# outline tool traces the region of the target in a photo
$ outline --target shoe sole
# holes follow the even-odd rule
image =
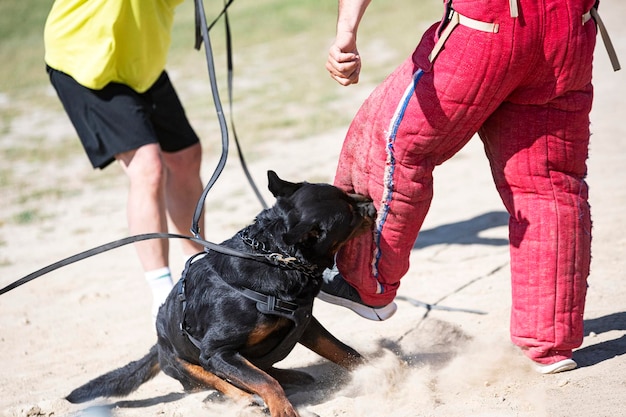
[[[328,303],[347,308],[364,318],[374,321],[383,321],[388,319],[394,315],[397,310],[397,306],[394,301],[385,306],[378,308],[371,307],[343,298],[321,291],[318,295],[319,299]]]
[[[576,368],[577,364],[574,360],[570,359],[565,359],[560,361],[553,364],[547,365],[536,365],[536,369],[539,373],[544,374],[553,374],[568,371]]]

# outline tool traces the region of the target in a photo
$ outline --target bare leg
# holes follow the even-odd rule
[[[129,179],[129,189],[127,207],[127,215],[130,235],[146,233],[160,233],[167,232],[167,219],[165,205],[164,185],[165,181],[163,164],[159,145],[149,144],[132,151],[126,152],[116,156]],[[153,300],[151,311],[154,319],[161,305],[171,291],[173,282],[168,263],[169,253],[169,243],[167,239],[155,239],[135,243],[135,247],[147,281],[152,292]]]
[[[116,155],[117,159],[123,168],[129,179],[129,189],[127,207],[127,215],[129,231],[132,235],[144,233],[167,232],[167,220],[165,208],[164,183],[164,169],[160,153],[160,147],[156,144],[149,144],[135,150]],[[169,245],[166,239],[141,241],[135,244],[138,256],[145,272],[168,266],[168,257]]]
[[[200,177],[201,155],[201,145],[198,143],[180,151],[172,153],[162,153],[165,170],[165,203],[169,218],[175,231],[181,234],[188,234],[192,221],[195,209],[203,191],[203,187]],[[201,246],[191,241],[181,240],[182,249],[185,255],[192,255],[202,250]],[[201,232],[204,227],[202,215],[199,224]]]

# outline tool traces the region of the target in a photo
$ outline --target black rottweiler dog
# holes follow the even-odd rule
[[[99,377],[74,390],[67,398],[70,402],[79,403],[99,397],[125,396],[161,371],[181,382],[185,390],[214,389],[228,396],[247,399],[254,404],[255,394],[264,401],[272,417],[293,417],[298,415],[278,381],[289,383],[302,378],[302,372],[276,369],[273,365],[287,356],[297,342],[349,370],[364,361],[360,354],[331,335],[312,315],[313,302],[321,287],[323,270],[333,264],[334,255],[345,242],[358,234],[370,231],[376,211],[370,201],[360,196],[350,195],[329,184],[293,183],[282,180],[272,171],[268,171],[269,189],[276,198],[275,206],[261,212],[252,223],[221,245],[258,258],[250,259],[245,256],[230,256],[208,250],[205,256],[187,264],[181,278],[159,311],[156,323],[158,342],[145,357]]]

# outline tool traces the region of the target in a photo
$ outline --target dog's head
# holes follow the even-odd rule
[[[282,239],[284,243],[295,248],[308,261],[323,268],[332,267],[334,255],[345,242],[358,235],[371,230],[376,214],[375,208],[370,200],[360,195],[348,194],[336,187],[328,184],[308,183],[309,182],[293,183],[280,179],[274,171],[268,171],[269,189],[277,200],[273,209],[280,210],[285,221],[285,229]]]

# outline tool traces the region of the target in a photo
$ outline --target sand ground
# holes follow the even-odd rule
[[[508,319],[510,304],[509,267],[505,213],[494,188],[480,142],[476,139],[435,173],[435,199],[411,259],[412,266],[401,287],[398,314],[387,322],[375,323],[360,318],[346,310],[317,301],[314,314],[332,332],[370,358],[369,364],[349,375],[304,349],[296,348],[281,365],[308,371],[318,380],[311,386],[289,390],[288,395],[304,415],[327,416],[565,417],[626,416],[626,334],[625,235],[626,177],[623,171],[626,140],[624,101],[626,94],[626,71],[612,72],[604,49],[598,44],[595,69],[596,100],[592,114],[592,135],[588,178],[594,226],[593,256],[586,310],[586,335],[583,346],[574,353],[580,368],[560,375],[539,376],[508,339]],[[204,401],[206,393],[183,395],[179,383],[161,374],[128,397],[75,406],[62,399],[70,390],[89,379],[142,356],[155,341],[150,314],[151,299],[132,247],[124,247],[58,270],[0,297],[0,415],[20,417],[80,415],[94,405],[106,405],[113,416],[261,416],[261,410],[227,402],[222,405]],[[18,175],[33,176],[38,181],[81,191],[57,200],[42,200],[49,218],[33,224],[0,223],[1,248],[0,287],[45,265],[86,249],[126,236],[124,179],[120,173],[104,174],[101,187],[81,188],[85,177],[95,177],[81,154],[58,165],[52,161],[43,166],[32,166],[26,161],[10,161]],[[344,132],[344,128],[296,142],[270,142],[255,146],[251,170],[268,201],[272,201],[265,189],[265,172],[270,168],[288,180],[331,181]],[[206,203],[209,220],[204,237],[217,243],[251,221],[261,208],[246,184],[238,163],[233,155]],[[2,135],[5,145],[37,132],[52,142],[72,131],[61,113],[41,110],[16,118]],[[603,14],[621,59],[626,62],[626,6],[606,0]],[[20,211],[19,202],[2,196],[2,219]],[[179,272],[183,260],[175,241],[172,245],[174,272]],[[406,300],[417,300],[453,309],[427,309]],[[207,157],[204,174],[207,179],[214,161]]]

